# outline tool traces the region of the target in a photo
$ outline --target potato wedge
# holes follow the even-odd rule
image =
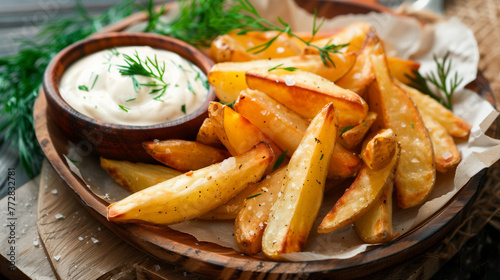
[[[258,128],[242,115],[236,112],[229,107],[217,102],[211,102],[209,106],[209,117],[215,125],[217,136],[232,156],[244,153],[245,152],[261,142],[265,142],[269,144],[276,156],[273,161],[269,166],[265,174],[271,174],[275,164],[279,157],[284,151],[277,145]]]
[[[280,69],[269,72],[268,69],[261,68],[258,68],[247,71],[246,76],[247,85],[251,89],[259,90],[267,94],[293,111],[305,118],[310,119],[314,117],[326,104],[332,102],[339,113],[339,126],[341,127],[359,124],[363,120],[365,119],[368,111],[368,105],[361,97],[352,91],[346,90],[319,76],[305,71],[297,70],[292,72]]]
[[[390,163],[383,168],[378,170],[373,170],[364,164],[355,180],[324,218],[318,228],[318,233],[328,233],[339,229],[353,222],[369,210],[376,202],[382,194],[385,188],[389,187],[392,183],[400,154],[400,150],[397,143],[393,142],[396,152],[391,159]]]
[[[221,162],[193,172],[189,172],[135,193],[119,201],[108,206],[107,217],[109,221],[120,222],[134,222],[150,224],[164,225],[177,223],[198,217],[217,207],[221,206],[242,191],[251,183],[259,181],[267,167],[273,159],[272,151],[267,144],[261,143],[244,154],[229,158]]]
[[[157,184],[182,174],[183,173],[165,166],[141,163],[134,163],[126,161],[121,161],[108,159],[100,157],[100,163],[101,167],[108,172],[109,175],[119,184],[126,189],[132,192],[136,192]]]
[[[418,71],[420,67],[420,63],[414,61],[402,59],[397,57],[387,57],[387,60],[390,73],[393,78],[407,84],[413,83],[409,77],[416,78],[414,71]]]
[[[319,56],[315,55],[298,56],[279,59],[263,60],[259,60],[244,62],[231,62],[219,63],[213,66],[208,76],[208,80],[213,87],[219,100],[226,103],[230,103],[235,100],[240,92],[248,87],[246,83],[245,73],[249,70],[255,68],[262,68],[271,69],[277,66],[284,67],[293,67],[319,75],[331,81],[336,81],[348,72],[352,67],[356,60],[356,53],[349,53],[332,54],[331,58],[336,67],[325,66]]]
[[[219,36],[213,41],[210,48],[209,55],[215,62],[225,62],[227,61],[238,62],[263,59],[289,57],[299,55],[302,51],[304,43],[297,39],[286,34],[280,34],[268,49],[258,53],[255,52],[259,50],[252,51],[248,51],[253,47],[261,45],[268,42],[274,37],[278,35],[278,31],[272,31],[260,32],[254,31],[239,35],[237,29],[227,34]]]
[[[370,168],[374,170],[378,170],[384,168],[388,164],[389,164],[393,156],[396,151],[396,136],[393,131],[389,128],[380,130],[367,137],[363,143],[360,155],[366,165]]]
[[[451,135],[449,135],[445,128],[431,117],[426,115],[422,115],[423,120],[425,125],[429,132],[433,145],[434,152],[435,154],[436,170],[442,173],[444,173],[458,165],[461,160],[461,157],[457,147]]]
[[[393,182],[389,182],[387,187],[383,191],[382,195],[368,211],[360,217],[354,221],[354,227],[358,235],[364,242],[373,244],[389,242],[393,236],[392,213],[392,204]]]
[[[207,117],[202,124],[199,130],[196,138],[196,142],[219,149],[224,148],[224,146],[219,139],[215,132],[215,127],[211,120]]]
[[[206,167],[214,163],[220,162],[230,156],[228,152],[224,150],[214,148],[197,142],[182,140],[166,140],[162,141],[148,141],[143,143],[143,146],[148,153],[155,159],[164,164],[185,173],[190,170],[195,170]]]
[[[308,122],[295,113],[291,111],[264,93],[258,91],[247,89],[241,93],[235,105],[236,111],[243,115],[261,130],[265,134],[270,138],[283,150],[288,151],[288,154],[292,155],[299,145],[308,126]],[[345,178],[355,176],[361,167],[361,159],[356,155],[337,144],[335,146],[328,172],[328,178]]]
[[[361,144],[367,133],[370,129],[372,125],[377,119],[377,114],[374,112],[368,112],[367,117],[359,124],[355,126],[341,127],[338,134],[337,140],[341,145],[350,150],[353,150]]]
[[[341,87],[352,91],[363,97],[365,89],[375,80],[375,76],[370,59],[370,55],[374,53],[379,43],[379,39],[373,32],[369,32],[366,36],[366,39],[364,44],[358,55],[356,62],[350,71],[336,82],[337,85]]]
[[[273,206],[262,239],[262,249],[265,255],[274,260],[280,260],[283,254],[301,251],[305,244],[322,202],[329,161],[327,159],[331,157],[335,143],[336,133],[338,126],[336,112],[332,103],[324,107],[312,121],[306,132],[302,141],[290,160],[284,181],[283,192]]]
[[[401,146],[401,154],[395,177],[395,187],[397,196],[398,204],[402,209],[419,205],[424,202],[434,187],[436,179],[436,174],[434,154],[432,143],[418,111],[410,97],[399,87],[395,85],[389,73],[385,56],[385,54],[379,55],[372,55],[371,59],[376,75],[376,82],[373,86],[377,87],[378,91],[372,91],[381,93],[379,97],[382,119],[386,128],[391,128],[397,136],[397,140]]]
[[[247,254],[252,255],[259,253],[262,249],[262,238],[272,206],[275,202],[281,190],[286,172],[286,167],[281,167],[274,172],[267,176],[261,181],[255,184],[256,187],[253,193],[246,197],[244,204],[236,218],[234,232],[236,242],[241,251]]]
[[[449,134],[455,137],[463,138],[467,138],[469,134],[471,129],[471,125],[464,120],[454,114],[449,110],[437,101],[429,96],[424,94],[419,91],[400,82],[396,81],[396,84],[408,93],[417,106],[421,114],[431,116],[435,120],[445,127]]]
[[[315,40],[311,43],[316,46],[323,47],[334,44],[339,45],[349,43],[349,45],[345,48],[347,52],[358,52],[362,47],[365,40],[366,36],[369,32],[374,32],[373,27],[369,23],[365,22],[355,22],[344,28],[337,33],[329,37],[318,40]],[[319,52],[315,47],[305,46],[303,50],[303,54],[319,54]]]

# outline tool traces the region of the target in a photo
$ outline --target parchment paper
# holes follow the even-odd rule
[[[458,72],[464,79],[459,90],[454,93],[453,104],[454,112],[469,122],[473,127],[468,141],[457,140],[457,145],[462,156],[462,161],[456,169],[444,174],[438,173],[436,185],[427,202],[421,206],[403,210],[395,206],[393,216],[394,233],[405,233],[426,219],[450,200],[469,180],[473,175],[490,166],[500,158],[500,141],[486,136],[485,132],[499,114],[492,106],[473,92],[462,87],[475,79],[478,65],[479,53],[473,33],[464,25],[454,18],[431,25],[423,26],[413,19],[386,14],[371,13],[366,15],[346,15],[325,21],[322,29],[343,27],[355,21],[368,21],[373,25],[384,42],[391,55],[418,60],[421,64],[421,73],[434,72],[435,64],[432,59],[434,54],[441,58],[449,50],[452,63],[451,73]],[[327,195],[307,243],[304,252],[286,255],[287,259],[291,261],[315,260],[336,258],[340,259],[349,258],[367,249],[371,245],[365,244],[358,238],[351,225],[330,234],[317,234],[315,228],[345,190],[338,191]],[[109,202],[117,201],[129,194],[117,185],[99,166],[98,158],[78,156],[76,145],[68,155],[68,163],[74,172],[84,180],[92,191]],[[234,221],[203,221],[193,220],[170,226],[173,229],[194,235],[199,241],[207,241],[238,250],[233,234]],[[270,20],[280,16],[285,22],[289,23],[294,31],[311,31],[313,24],[313,16],[296,6],[295,1],[268,1],[252,1],[263,16]]]

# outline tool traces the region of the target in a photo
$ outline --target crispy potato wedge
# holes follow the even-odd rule
[[[217,102],[211,102],[209,106],[209,117],[215,125],[217,136],[232,156],[244,153],[251,148],[261,142],[265,142],[269,144],[276,156],[273,161],[269,166],[265,174],[270,174],[273,170],[275,164],[279,157],[284,151],[277,145],[258,128],[242,115],[236,112],[229,107]]]
[[[295,113],[291,111],[264,93],[258,91],[247,89],[241,93],[235,105],[236,111],[243,115],[274,141],[282,150],[288,151],[288,155],[292,155],[299,145],[308,126],[308,122]],[[361,167],[361,160],[358,156],[347,150],[339,144],[334,147],[334,152],[330,160],[331,164],[329,165],[328,178],[345,178],[355,176]]]
[[[132,192],[136,192],[157,184],[182,174],[183,173],[165,166],[141,163],[134,163],[126,161],[121,161],[108,159],[100,157],[100,163],[101,167],[108,172],[109,175],[119,184],[126,189]]]
[[[400,150],[397,143],[393,142],[396,152],[391,159],[390,163],[383,168],[378,170],[373,170],[364,164],[355,180],[324,218],[318,228],[318,233],[328,233],[339,229],[353,222],[369,210],[376,202],[383,193],[385,188],[389,187],[392,183],[400,154]]]
[[[143,143],[143,146],[148,153],[155,159],[164,164],[185,173],[190,170],[195,170],[206,167],[214,163],[220,162],[230,156],[228,152],[224,150],[214,148],[197,142],[182,140],[166,140],[162,141],[148,141]]]
[[[382,129],[366,138],[363,143],[361,151],[361,157],[366,165],[370,168],[374,170],[378,170],[384,168],[388,164],[389,164],[393,156],[396,151],[396,136],[393,131],[389,128],[390,129]]]
[[[415,61],[407,60],[396,57],[387,57],[387,60],[390,73],[393,78],[398,80],[406,84],[413,83],[409,77],[416,78],[415,71],[418,71],[420,67],[420,63]]]
[[[343,146],[349,150],[353,150],[361,144],[367,133],[370,129],[372,125],[377,119],[377,114],[374,112],[368,112],[367,117],[359,124],[353,127],[352,126],[344,127],[339,128],[339,133],[338,134],[337,141]]]
[[[336,112],[332,103],[324,107],[312,121],[306,132],[302,141],[290,160],[284,181],[283,192],[273,206],[262,239],[262,249],[265,255],[274,260],[279,260],[283,254],[301,251],[305,244],[322,202],[329,161],[325,160],[331,157],[335,143],[336,133],[338,128]]]
[[[224,146],[220,140],[215,132],[215,127],[211,120],[207,117],[202,124],[199,130],[196,138],[196,142],[219,149],[224,148]]]
[[[219,63],[213,66],[208,76],[208,80],[213,87],[219,100],[229,103],[236,99],[239,93],[248,87],[246,83],[245,73],[249,70],[255,68],[262,68],[271,69],[277,66],[282,67],[293,67],[319,75],[331,81],[336,81],[348,72],[352,67],[356,60],[356,53],[349,53],[332,54],[331,58],[336,67],[325,66],[319,56],[315,55],[298,56],[279,59],[263,60],[259,60],[244,62],[231,62]]]
[[[358,55],[356,62],[350,71],[336,82],[337,85],[341,87],[352,91],[363,97],[365,89],[375,80],[375,76],[370,59],[370,55],[374,53],[379,43],[379,38],[372,32],[370,32],[366,35],[366,39],[364,44]]]
[[[248,51],[253,47],[261,45],[268,42],[274,37],[278,35],[278,31],[272,31],[260,32],[254,31],[239,35],[238,34],[238,29],[227,34],[219,36],[213,41],[210,48],[209,55],[215,62],[225,62],[227,61],[238,62],[262,59],[279,58],[294,56],[301,54],[304,43],[297,39],[286,34],[279,35],[269,48],[261,52],[256,53],[259,49],[252,51]]]
[[[272,206],[278,197],[278,195],[281,191],[286,172],[286,167],[281,167],[274,172],[267,176],[261,181],[255,184],[256,187],[253,193],[246,197],[244,204],[237,216],[235,223],[234,233],[236,242],[241,251],[247,254],[252,255],[256,254],[262,251],[262,238]]]
[[[445,127],[449,134],[455,137],[462,138],[467,138],[469,134],[471,129],[471,125],[464,120],[454,114],[449,110],[437,101],[429,96],[424,94],[419,91],[400,82],[396,81],[396,84],[406,91],[415,103],[419,110],[422,115],[426,115],[430,116],[435,120]]]
[[[389,182],[387,187],[383,191],[382,195],[368,211],[360,217],[354,221],[354,227],[358,235],[364,242],[373,244],[389,242],[393,237],[392,214],[392,204],[393,182]]]
[[[436,170],[442,173],[445,173],[459,164],[461,160],[461,157],[457,147],[451,135],[449,135],[445,128],[431,117],[426,115],[422,115],[423,120],[425,125],[429,132],[433,145],[434,152],[435,156]]]
[[[374,32],[373,27],[369,23],[365,22],[355,22],[344,28],[340,31],[333,35],[329,37],[318,40],[315,40],[311,43],[316,46],[323,47],[334,44],[335,45],[339,45],[349,43],[349,45],[345,48],[347,52],[358,52],[362,47],[365,40],[366,36],[369,32]],[[315,47],[305,46],[303,50],[303,54],[319,54],[319,52]]]
[[[385,54],[379,55],[372,55],[371,59],[376,75],[376,82],[372,86],[377,87],[377,91],[370,91],[381,93],[379,97],[380,101],[381,115],[385,128],[391,128],[397,136],[397,140],[401,146],[401,154],[395,177],[395,187],[397,196],[398,204],[403,209],[419,205],[424,202],[434,187],[436,179],[436,174],[434,154],[432,143],[418,111],[410,97],[399,87],[395,85],[389,73],[385,56]],[[372,96],[369,97],[371,102]]]
[[[229,158],[220,163],[214,164],[205,168],[189,172],[135,193],[119,201],[108,206],[107,217],[109,221],[120,222],[133,222],[162,225],[173,224],[198,217],[217,207],[221,206],[242,191],[250,184],[260,180],[265,170],[274,157],[268,144],[262,143],[244,154]]]
[[[323,78],[315,74],[299,70],[291,72],[282,69],[278,69],[270,72],[264,68],[256,68],[246,72],[246,80],[249,88],[264,92],[293,111],[305,118],[311,119],[327,104],[332,102],[339,113],[339,124],[341,127],[359,124],[363,120],[365,119],[368,111],[368,105],[361,97],[352,91],[346,90]]]

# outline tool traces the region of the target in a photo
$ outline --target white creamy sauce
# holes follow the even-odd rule
[[[174,53],[145,46],[131,46],[106,50],[91,54],[73,63],[64,73],[59,86],[59,90],[64,100],[73,108],[79,112],[97,120],[116,124],[133,125],[151,125],[173,120],[189,114],[199,108],[206,98],[208,93],[208,85],[205,74],[190,62]],[[124,75],[118,70],[128,65],[123,54],[130,56],[133,60],[138,61],[136,53],[145,69],[150,68],[152,73],[159,76],[159,72],[164,72],[162,79],[140,75]],[[153,67],[157,60],[159,68]],[[169,84],[164,88],[164,83]]]

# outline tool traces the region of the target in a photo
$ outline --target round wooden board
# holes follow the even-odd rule
[[[196,273],[225,279],[232,278],[264,278],[275,279],[279,277],[292,278],[322,278],[327,277],[356,278],[370,274],[409,259],[422,253],[441,240],[462,220],[468,206],[479,188],[484,171],[475,176],[448,204],[418,227],[389,243],[358,255],[350,259],[303,262],[277,262],[258,259],[212,243],[199,242],[192,236],[166,228],[128,224],[119,224],[111,223],[106,220],[106,211],[107,203],[94,195],[78,177],[74,175],[67,165],[63,155],[67,153],[67,140],[48,117],[46,99],[42,90],[34,106],[35,128],[38,140],[48,160],[63,179],[72,189],[93,216],[127,242],[152,255]],[[482,83],[480,74],[478,82],[473,84],[479,94],[487,100],[494,100],[487,83]],[[334,13],[339,13],[338,2]],[[317,5],[327,5],[322,1]]]

